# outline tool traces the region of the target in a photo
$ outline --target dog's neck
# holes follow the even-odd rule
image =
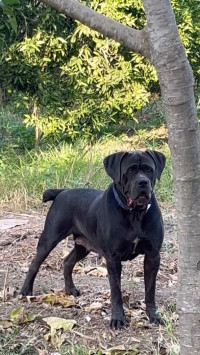
[[[131,212],[129,213],[133,213],[135,210],[135,208],[130,207],[125,204],[124,203],[121,199],[114,185],[111,187],[113,188],[113,192],[115,199],[120,207],[125,210]],[[147,209],[145,209],[140,212],[146,213],[151,206],[151,203],[149,203],[146,208]]]

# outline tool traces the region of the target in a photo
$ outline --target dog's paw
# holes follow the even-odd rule
[[[165,325],[165,324],[162,318],[157,314],[156,313],[153,317],[149,318],[151,324],[152,323],[158,325]]]
[[[71,287],[73,288],[66,289],[66,291],[65,291],[67,295],[74,295],[72,296],[76,297],[80,296],[80,291],[75,287]]]
[[[118,330],[124,328],[126,325],[126,321],[124,317],[117,317],[115,318],[111,318],[110,327],[113,330]]]
[[[20,292],[20,295],[25,296],[32,296],[33,293],[32,290],[24,288],[22,288]]]
[[[159,326],[160,325],[165,325],[165,323],[157,311],[151,310],[149,311],[147,311],[147,315],[149,319],[150,323],[151,323],[155,324]]]

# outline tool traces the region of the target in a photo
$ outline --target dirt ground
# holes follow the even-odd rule
[[[73,245],[73,241],[69,238],[67,243],[64,241],[55,248],[42,266],[36,278],[34,286],[34,295],[39,296],[34,298],[23,298],[18,294],[23,283],[29,265],[34,255],[39,236],[43,226],[46,210],[40,213],[32,212],[25,214],[15,214],[7,212],[0,212],[0,303],[1,307],[0,318],[0,354],[36,354],[40,355],[79,354],[178,354],[177,333],[177,317],[175,309],[177,274],[177,255],[176,222],[173,211],[167,211],[163,207],[163,214],[165,225],[165,239],[161,255],[161,265],[157,280],[157,304],[166,322],[166,326],[157,327],[148,323],[144,309],[143,256],[139,257],[130,262],[125,262],[123,266],[122,285],[125,313],[130,322],[130,326],[120,331],[113,331],[109,329],[110,309],[110,293],[104,260],[92,253],[74,269],[74,282],[81,292],[81,296],[77,298],[71,307],[62,306],[58,300],[63,296],[59,292],[64,290],[63,263],[63,258]],[[51,330],[44,320],[45,317],[58,317],[75,320],[76,324],[71,331],[56,330],[56,333],[50,336],[46,335]],[[10,311],[20,306],[24,307],[22,319],[17,318],[10,323]],[[57,304],[51,300],[47,302],[40,296],[46,293],[57,296]],[[24,315],[28,312],[37,317],[30,322],[24,322]]]

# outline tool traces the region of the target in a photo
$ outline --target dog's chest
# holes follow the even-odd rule
[[[133,259],[140,254],[144,254],[148,251],[152,251],[152,246],[149,240],[145,238],[140,239],[138,235],[132,240],[130,240],[126,238],[119,238],[113,246],[113,254],[117,256],[117,257],[121,259],[121,261],[131,260]]]
[[[131,260],[133,259],[140,254],[144,254],[149,251],[152,251],[153,247],[150,236],[145,231],[142,226],[142,223],[138,221],[134,221],[134,223],[123,223],[123,228],[121,223],[121,233],[119,233],[115,234],[116,239],[114,244],[113,237],[111,238],[113,242],[113,250],[123,262],[123,260]]]

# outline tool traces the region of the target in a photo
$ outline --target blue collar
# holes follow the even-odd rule
[[[124,204],[120,198],[117,191],[116,190],[113,184],[113,190],[114,196],[119,206],[125,210],[130,211],[128,212],[132,212],[133,208],[131,208]]]
[[[118,194],[118,193],[115,188],[113,184],[113,188],[112,186],[113,190],[114,196],[119,206],[123,209],[130,212],[133,212],[134,208],[130,207],[129,207],[123,203]],[[151,204],[150,202],[147,206],[145,213],[146,213],[151,206]]]

